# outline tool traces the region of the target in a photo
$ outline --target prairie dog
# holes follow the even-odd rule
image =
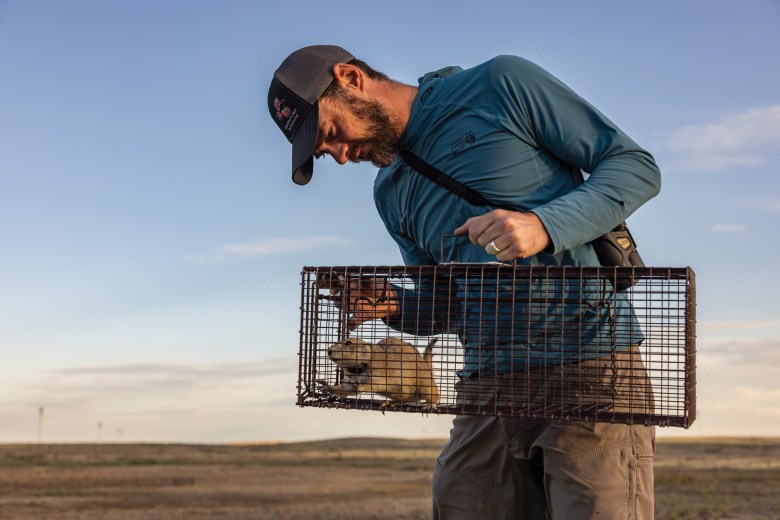
[[[397,338],[386,338],[374,344],[355,338],[348,338],[332,345],[328,350],[329,358],[344,371],[344,380],[339,384],[331,385],[321,382],[330,393],[341,396],[353,395],[361,392],[382,394],[394,402],[415,404],[422,400],[434,407],[439,403],[439,393],[432,370],[433,346],[437,339],[430,341],[422,356],[414,346]]]

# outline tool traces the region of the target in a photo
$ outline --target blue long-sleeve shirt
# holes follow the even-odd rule
[[[534,212],[544,224],[552,242],[547,251],[517,262],[527,265],[598,266],[598,259],[588,242],[613,228],[660,191],[660,173],[652,157],[601,113],[548,72],[523,58],[500,56],[471,69],[448,68],[423,76],[400,144],[450,176],[476,190],[498,206]],[[470,302],[478,301],[463,286],[446,296],[463,302],[457,319],[435,320],[435,310],[403,305],[404,319],[390,324],[415,334],[448,332],[459,334],[469,357],[469,350],[489,344],[500,352],[486,361],[482,354],[473,363],[503,365],[501,344],[526,345],[532,353],[544,349],[544,356],[527,355],[510,363],[550,364],[568,360],[565,353],[581,349],[582,338],[567,337],[566,319],[577,319],[577,332],[592,344],[601,344],[604,334],[617,331],[621,348],[644,339],[625,299],[614,295],[605,309],[602,289],[595,287],[570,287],[568,282],[543,288],[547,294],[557,292],[566,297],[574,293],[588,302],[602,301],[601,309],[548,309],[547,316],[520,331],[498,331],[489,337],[476,333],[490,317],[482,302],[479,311]],[[446,262],[482,263],[496,260],[481,248],[472,244],[464,237],[455,238],[448,236],[469,217],[485,213],[495,208],[474,206],[397,161],[378,172],[373,195],[380,215],[408,265],[433,265]],[[404,294],[403,302],[420,301],[411,294]],[[558,345],[555,356],[547,356],[551,344]],[[537,337],[544,337],[545,345],[533,347]],[[432,313],[429,321],[419,319],[421,313]],[[582,184],[580,170],[591,174]],[[536,294],[538,287],[528,286],[527,291]],[[618,320],[610,322],[609,313]]]

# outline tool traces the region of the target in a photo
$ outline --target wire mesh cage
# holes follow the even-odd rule
[[[578,420],[689,427],[695,418],[695,277],[691,268],[622,268],[453,263],[434,266],[379,266],[303,267],[302,276],[298,406],[469,415],[494,415],[556,420]]]

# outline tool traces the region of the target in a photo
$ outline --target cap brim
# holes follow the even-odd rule
[[[309,183],[312,177],[313,171],[313,158],[309,156],[309,159],[299,168],[294,170],[292,174],[292,179],[295,184],[300,185],[305,185]]]
[[[311,180],[313,173],[313,157],[314,149],[317,143],[318,127],[318,104],[315,103],[300,126],[292,140],[292,181],[299,185],[305,185]]]

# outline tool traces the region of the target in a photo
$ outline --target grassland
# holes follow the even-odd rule
[[[319,520],[430,519],[430,481],[433,465],[443,440],[343,439],[318,442],[229,446],[223,445],[127,444],[0,445],[0,519],[72,519],[77,520],[152,519],[315,519]],[[780,519],[780,439],[662,439],[658,445],[656,461],[656,519]]]

